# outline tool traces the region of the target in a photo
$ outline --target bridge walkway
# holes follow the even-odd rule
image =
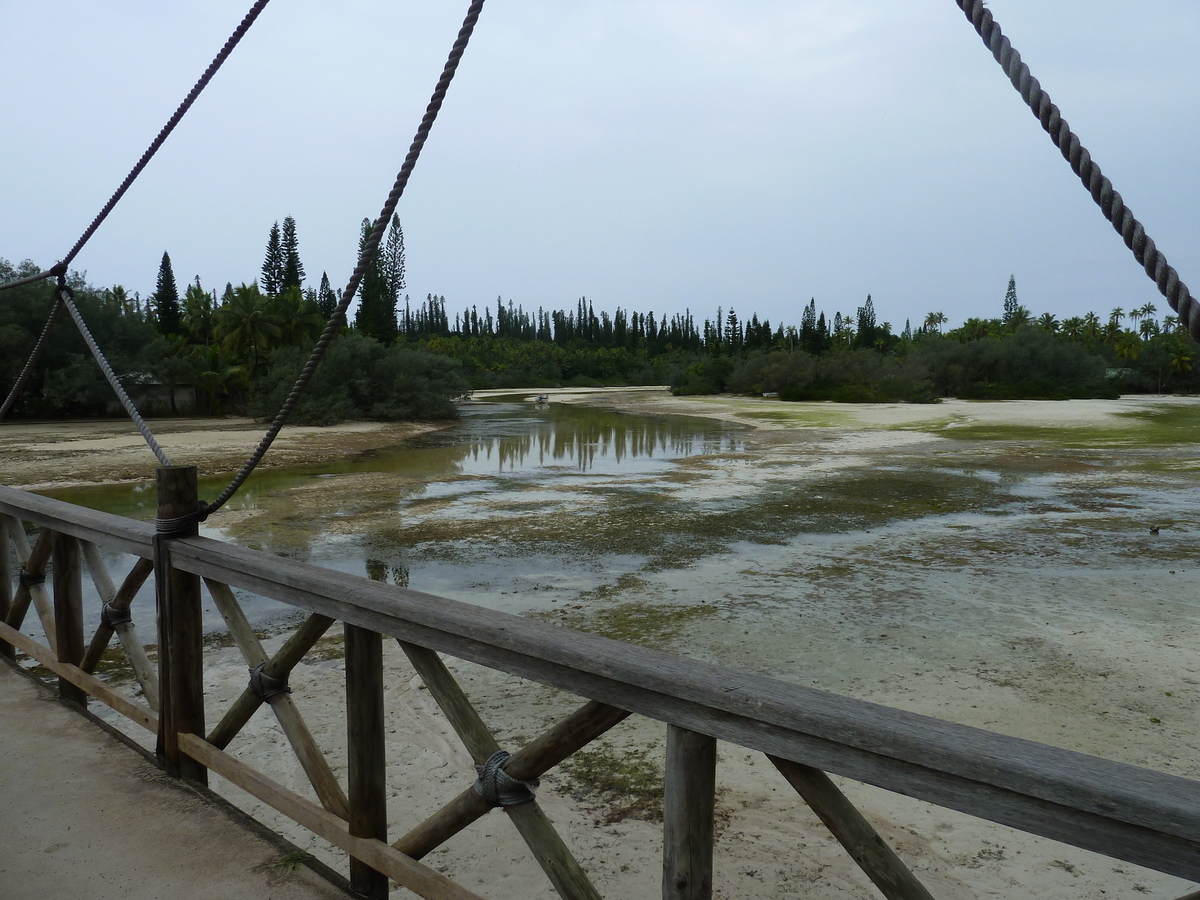
[[[280,865],[290,848],[273,839],[205,792],[169,778],[149,760],[82,715],[65,707],[55,696],[0,659],[0,897],[11,900],[89,897],[98,900],[285,900],[344,900],[351,895],[305,865]]]

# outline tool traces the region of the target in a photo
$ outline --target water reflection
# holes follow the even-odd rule
[[[741,450],[740,433],[710,422],[682,417],[656,417],[624,415],[606,411],[557,404],[530,416],[528,409],[515,404],[468,404],[464,423],[450,439],[453,446],[461,447],[465,454],[458,464],[462,475],[517,474],[548,467],[565,468],[584,473],[604,474],[624,470],[628,462],[677,459],[705,453]]]
[[[469,585],[482,601],[502,609],[514,602],[486,588],[506,565],[480,545],[480,557],[451,565],[413,547],[435,537],[427,533],[439,519],[461,523],[502,519],[508,524],[535,506],[539,516],[571,507],[580,515],[597,514],[604,506],[595,491],[657,482],[680,458],[743,451],[742,430],[700,418],[626,415],[609,410],[559,404],[542,407],[519,403],[476,402],[464,404],[460,421],[450,428],[432,432],[398,446],[351,459],[257,471],[227,506],[230,512],[253,510],[258,514],[223,525],[221,515],[200,528],[202,534],[405,587],[440,588],[457,594]],[[144,520],[152,520],[156,503],[152,483],[90,487],[52,492],[66,501]],[[539,572],[540,590],[561,589],[561,559],[534,564],[524,557],[516,567],[530,577]],[[576,559],[574,589],[593,586],[610,576],[611,559],[584,573]],[[204,476],[200,482],[201,497],[212,497],[226,484],[227,476]],[[268,612],[258,598],[246,598],[250,618],[260,624]],[[221,626],[215,610],[206,611],[205,629]],[[139,598],[139,614],[153,616],[146,598]],[[346,475],[383,477],[344,479]]]
[[[566,404],[550,404],[546,409],[518,403],[472,402],[462,405],[462,420],[452,427],[425,435],[394,448],[350,459],[256,471],[229,504],[229,509],[259,509],[270,505],[283,491],[324,478],[345,474],[382,473],[396,475],[396,496],[417,495],[450,499],[500,488],[494,476],[582,474],[601,475],[632,475],[658,472],[675,460],[691,456],[743,450],[742,431],[710,420],[678,416],[641,416]],[[153,519],[155,504],[153,482],[111,485],[49,491],[49,495],[70,502],[142,520]],[[213,497],[227,484],[228,476],[200,474],[200,497]],[[347,509],[353,508],[353,497],[347,497]]]

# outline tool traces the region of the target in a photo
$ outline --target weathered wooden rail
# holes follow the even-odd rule
[[[766,754],[888,899],[929,900],[929,893],[824,773],[833,773],[1183,878],[1200,881],[1200,783],[1115,762],[781,682],[372,581],[196,536],[163,538],[149,525],[0,486],[1,535],[12,544],[21,571],[11,572],[7,547],[0,554],[0,652],[22,651],[58,675],[62,697],[83,703],[93,696],[157,735],[160,758],[168,771],[204,782],[212,770],[349,854],[353,889],[371,897],[387,897],[389,877],[425,898],[477,897],[418,860],[496,805],[483,778],[390,842],[386,808],[382,640],[396,638],[474,759],[520,782],[535,779],[633,713],[664,722],[668,729],[664,841],[663,898],[711,897],[716,741],[722,740]],[[573,693],[586,700],[574,713],[502,762],[499,746],[438,654],[447,654]],[[336,620],[344,623],[348,734],[348,785],[344,791],[288,693],[279,691],[289,672]],[[201,582],[207,585],[248,665],[261,674],[205,736],[200,613]],[[264,701],[271,706],[313,787],[319,804],[287,789],[224,752],[230,741]],[[533,798],[505,809],[562,898],[600,897]],[[307,610],[310,616],[273,656],[267,656],[230,589],[236,587]],[[127,613],[131,599],[154,568],[159,602],[158,666],[151,666]],[[125,696],[91,674],[114,633],[129,657],[145,701]],[[160,469],[160,520],[194,509],[194,469]],[[83,635],[82,561],[107,609],[89,645]],[[119,589],[106,573],[97,544],[140,558]],[[41,619],[49,646],[42,646],[18,630],[32,605]],[[21,521],[42,529],[31,546]],[[48,564],[52,571],[51,590],[43,584]]]

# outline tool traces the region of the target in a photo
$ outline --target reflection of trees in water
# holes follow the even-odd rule
[[[582,472],[594,468],[597,459],[609,458],[618,463],[628,458],[652,457],[656,454],[677,457],[739,449],[741,442],[731,434],[707,432],[697,428],[696,424],[683,419],[613,416],[602,419],[569,415],[538,423],[526,434],[475,439],[469,453],[476,462],[482,458],[496,461],[498,471],[511,471],[527,465],[572,464]]]
[[[369,557],[365,562],[368,577],[372,580],[388,583],[401,587],[409,587],[409,568],[406,564],[391,565]]]

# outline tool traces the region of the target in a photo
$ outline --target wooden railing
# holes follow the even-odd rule
[[[0,552],[0,651],[25,653],[58,675],[63,697],[81,702],[93,696],[156,734],[161,761],[168,771],[203,781],[213,771],[351,855],[351,886],[369,897],[387,897],[388,877],[426,898],[477,897],[418,860],[493,807],[472,783],[431,817],[390,840],[386,809],[382,640],[396,638],[478,765],[500,748],[439,655],[446,654],[570,692],[585,700],[574,713],[512,755],[503,770],[518,782],[535,779],[634,713],[667,725],[663,898],[703,898],[712,896],[714,782],[718,739],[766,754],[887,898],[929,900],[931,895],[824,773],[833,773],[1183,878],[1200,881],[1200,783],[1190,780],[807,688],[372,581],[200,537],[162,539],[149,525],[0,487],[0,517],[24,572],[14,593],[7,552]],[[349,783],[344,791],[288,693],[270,693],[336,620],[345,624]],[[248,664],[268,676],[258,690],[247,689],[205,736],[199,600],[203,581]],[[320,804],[287,789],[224,751],[262,702],[270,704],[309,779]],[[596,898],[600,896],[534,799],[504,808],[562,898]],[[308,619],[269,657],[237,603],[232,586],[308,611]],[[134,628],[121,614],[154,565],[160,621],[158,672],[149,664]],[[115,632],[129,656],[145,702],[123,695],[91,674]],[[87,645],[83,635],[81,560],[111,612]],[[97,544],[140,558],[119,589],[107,575]],[[41,618],[49,646],[42,646],[18,630],[31,604]],[[189,507],[186,489],[160,508],[160,518]],[[21,521],[42,528],[31,546]],[[38,582],[50,563],[53,589]]]

